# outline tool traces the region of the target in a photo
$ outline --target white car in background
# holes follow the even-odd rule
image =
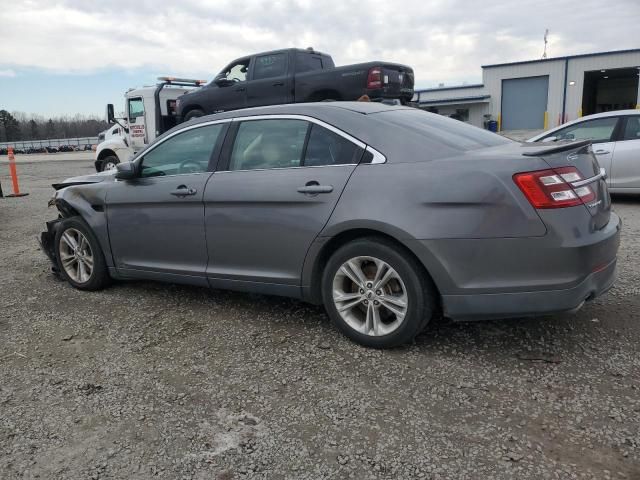
[[[605,170],[608,176],[607,181],[611,193],[627,193],[640,194],[640,110],[621,110],[595,114],[583,117],[542,133],[526,141],[529,142],[543,142],[569,140],[573,141],[586,140],[592,140],[592,146],[600,164]]]

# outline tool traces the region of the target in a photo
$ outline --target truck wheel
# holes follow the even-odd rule
[[[196,109],[188,112],[185,116],[184,120],[185,122],[191,120],[191,119],[204,116],[204,112],[202,110]]]
[[[117,164],[120,162],[116,156],[107,156],[109,157],[105,157],[102,163],[102,171],[106,171],[115,169]]]

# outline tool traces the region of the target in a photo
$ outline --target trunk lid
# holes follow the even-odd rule
[[[566,167],[573,167],[577,169],[583,179],[570,183],[574,190],[583,186],[589,187],[594,194],[594,198],[585,202],[585,206],[594,219],[594,224],[597,229],[603,228],[609,221],[611,209],[611,201],[606,182],[606,178],[592,150],[590,140],[580,142],[569,142],[561,144],[555,143],[549,146],[533,143],[522,144],[525,151],[522,155],[540,157],[554,169]]]

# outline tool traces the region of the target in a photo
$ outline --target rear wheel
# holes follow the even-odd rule
[[[54,244],[59,271],[63,278],[76,288],[83,290],[98,290],[103,288],[109,283],[110,279],[104,257],[98,241],[88,225],[79,217],[71,217],[61,221],[56,233]]]
[[[397,346],[411,341],[422,330],[433,315],[437,304],[435,289],[425,277],[423,271],[415,265],[415,260],[391,242],[381,238],[363,238],[345,245],[336,251],[329,260],[323,273],[322,284],[323,301],[329,315],[342,332],[357,343],[370,347],[381,348]]]
[[[185,116],[184,120],[185,122],[191,120],[191,119],[204,116],[204,112],[203,111],[199,109],[195,109],[188,112]]]
[[[115,156],[110,155],[112,156],[109,156],[105,157],[102,163],[102,171],[114,170],[119,162],[118,158]]]

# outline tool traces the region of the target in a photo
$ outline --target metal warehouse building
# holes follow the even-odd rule
[[[501,64],[482,66],[483,84],[417,90],[414,99],[424,109],[463,120],[480,127],[487,127],[489,119],[497,121],[498,130],[506,131],[521,130],[540,130],[553,127],[585,115],[613,110],[639,108],[640,49],[633,49]]]

